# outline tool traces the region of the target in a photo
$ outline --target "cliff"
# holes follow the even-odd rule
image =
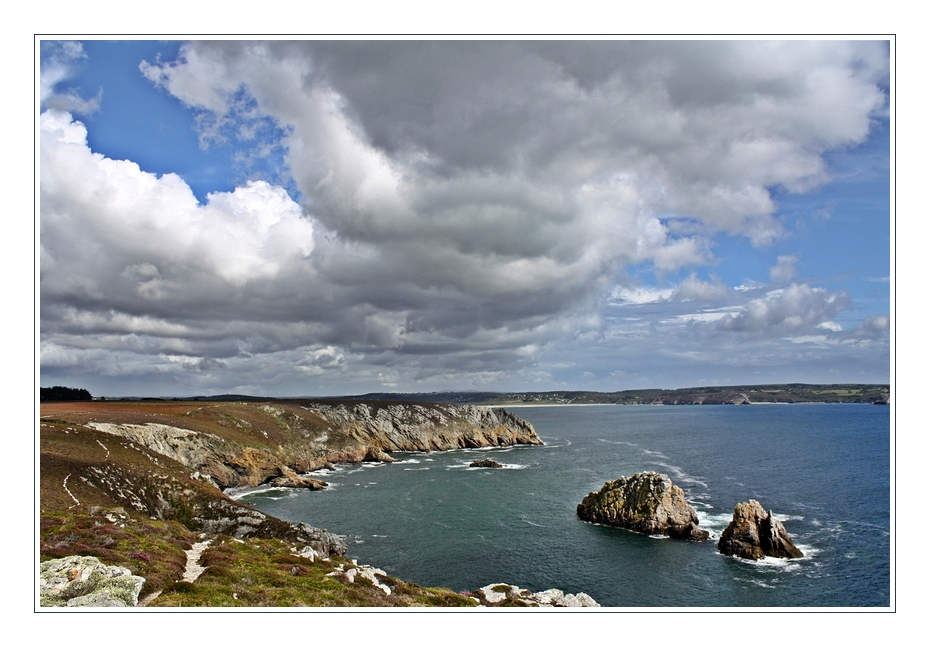
[[[298,475],[344,463],[392,461],[387,451],[438,451],[454,449],[542,443],[532,426],[505,410],[476,406],[352,402],[324,403],[297,401],[276,401],[272,403],[239,402],[202,405],[165,403],[90,403],[72,404],[62,419],[109,435],[120,437],[161,456],[168,457],[194,470],[198,477],[222,488],[259,485],[270,482],[276,485],[320,489],[327,483]]]

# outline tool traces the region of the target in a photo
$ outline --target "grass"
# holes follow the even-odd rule
[[[389,596],[366,580],[358,578],[353,582],[335,569],[341,564],[347,569],[352,566],[350,561],[335,557],[325,560],[312,560],[292,553],[293,547],[280,540],[270,539],[239,540],[223,537],[204,551],[201,562],[207,569],[194,583],[180,582],[167,589],[151,605],[162,607],[395,607],[420,606],[461,607],[476,606],[476,601],[447,589],[423,587],[394,578],[382,576],[378,579],[388,585],[392,591]]]

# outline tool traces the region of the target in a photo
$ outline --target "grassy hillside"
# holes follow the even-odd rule
[[[306,551],[308,546],[319,546],[311,532],[258,512],[227,497],[208,479],[179,462],[125,438],[96,430],[89,423],[102,421],[126,424],[158,423],[202,431],[230,447],[284,455],[311,435],[327,432],[335,448],[348,441],[325,424],[315,429],[312,415],[301,419],[301,424],[287,424],[287,414],[277,409],[263,409],[261,404],[219,403],[214,404],[147,402],[125,403],[76,402],[42,404],[40,417],[40,504],[39,551],[41,560],[77,554],[95,556],[110,565],[124,566],[147,579],[139,598],[151,606],[474,606],[475,600],[448,590],[425,588],[386,575],[379,580],[391,588],[390,596],[367,580],[345,576],[354,565],[336,551],[324,556]],[[211,542],[200,558],[207,570],[193,583],[181,581],[186,565],[185,551],[207,538]],[[232,519],[239,520],[223,532],[215,531]]]

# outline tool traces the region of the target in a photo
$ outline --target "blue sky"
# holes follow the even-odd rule
[[[41,383],[89,388],[95,395],[185,395],[231,392],[273,395],[335,395],[370,391],[616,389],[784,382],[889,382],[890,211],[888,42],[877,41],[750,42],[251,42],[51,41],[42,45],[41,190]]]

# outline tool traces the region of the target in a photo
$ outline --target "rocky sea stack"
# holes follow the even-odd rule
[[[480,459],[474,461],[469,464],[469,467],[476,468],[494,468],[496,469],[503,468],[503,465],[492,459]]]
[[[577,507],[577,515],[584,520],[652,535],[657,534],[694,541],[703,541],[709,537],[709,533],[697,527],[698,519],[695,510],[686,502],[683,489],[673,484],[667,475],[650,472],[644,472],[605,483],[601,490],[589,493]]]
[[[803,557],[803,553],[795,547],[782,523],[774,518],[771,511],[766,512],[759,502],[752,500],[735,505],[732,521],[722,534],[718,543],[718,551],[725,555],[733,555],[747,559],[756,560],[767,556],[783,558],[794,558]]]

